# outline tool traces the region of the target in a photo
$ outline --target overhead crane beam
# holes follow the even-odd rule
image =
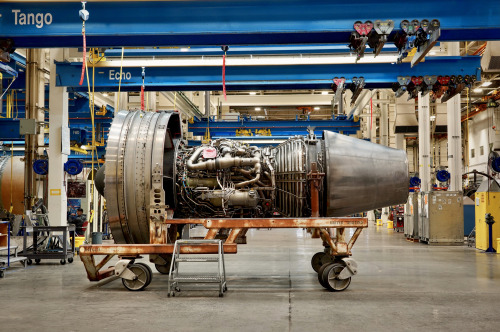
[[[305,54],[339,54],[351,52],[347,44],[323,44],[319,45],[303,44],[298,45],[276,45],[230,46],[230,55],[282,55]],[[189,47],[180,47],[129,49],[124,49],[124,57],[128,58],[133,57],[160,57],[183,56],[221,56],[221,48],[218,46],[191,46]],[[121,57],[122,48],[114,48],[105,50],[105,56],[110,58],[115,57]],[[398,49],[392,44],[385,44],[383,48],[384,52],[392,52],[397,53]],[[366,53],[372,53],[373,49],[367,48]]]
[[[251,138],[255,135],[258,136],[258,131],[263,129],[270,130],[272,136],[266,138],[272,139],[277,137],[288,137],[296,135],[307,135],[310,128],[314,131],[316,135],[321,136],[323,131],[326,130],[337,132],[341,132],[347,135],[356,134],[360,127],[359,121],[349,120],[344,117],[326,120],[266,121],[245,120],[235,121],[216,121],[210,120],[209,124],[206,120],[200,121],[194,121],[194,123],[188,125],[188,131],[193,133],[193,136],[203,136],[208,128],[212,137],[235,137],[237,131],[245,131],[250,136],[246,138]]]
[[[345,77],[348,86],[354,77],[364,77],[366,84],[364,88],[390,88],[397,80],[398,76],[457,75],[476,75],[479,80],[480,57],[469,56],[467,57],[437,57],[428,59],[414,68],[408,63],[397,65],[389,63],[370,64],[326,65],[280,65],[258,66],[226,66],[226,87],[227,91],[248,90],[317,89],[331,89],[333,77]],[[213,91],[222,90],[221,66],[193,66],[189,67],[148,67],[145,79],[146,90],[153,91]],[[79,85],[82,63],[57,63],[58,85],[71,87],[75,91],[85,91],[86,87]],[[104,67],[96,69],[95,91],[117,91],[120,68],[116,67]],[[123,72],[121,91],[139,91],[142,84],[142,67],[127,67]]]
[[[196,0],[192,1],[127,1],[115,2],[103,1],[89,2],[86,8],[91,15],[86,25],[87,47],[201,45],[298,44],[347,43],[355,21],[394,20],[396,28],[402,20],[423,19],[438,19],[441,24],[440,41],[500,40],[500,1],[477,0],[472,4],[466,0],[458,0],[443,8],[435,0],[408,1],[382,0],[375,2],[364,0],[345,2],[318,0],[273,0],[209,1]],[[59,2],[10,2],[0,4],[0,38],[13,38],[17,48],[66,47],[82,47],[81,24],[77,14],[82,5],[78,1]]]

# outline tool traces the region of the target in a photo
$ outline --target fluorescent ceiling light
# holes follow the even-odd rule
[[[486,81],[481,84],[482,87],[486,87],[492,85],[492,82],[490,81]]]
[[[255,95],[258,93],[256,92],[249,92],[250,95]]]
[[[249,66],[272,65],[302,65],[355,64],[356,56],[332,56],[312,55],[310,56],[252,56],[251,58],[247,56],[231,56],[226,59],[226,66]],[[222,57],[205,57],[174,58],[149,60],[123,60],[123,67],[186,67],[215,66],[220,67],[222,64]],[[397,55],[380,55],[375,58],[371,55],[366,55],[358,61],[358,64],[367,63],[393,63],[397,61]],[[122,64],[121,60],[110,60],[96,63],[94,67],[120,67]]]
[[[314,110],[320,110],[320,107],[314,107]]]
[[[429,51],[429,55],[434,56],[432,55],[436,55],[436,52],[435,51],[431,51],[430,53]]]
[[[108,93],[103,93],[101,94],[105,97],[108,97],[109,96]]]
[[[181,48],[180,51],[183,52],[188,52],[189,50],[189,48]]]
[[[481,93],[482,91],[482,89],[480,88],[477,88],[473,89],[473,92],[477,93]]]
[[[322,95],[327,95],[330,93],[327,91],[322,91]]]
[[[261,111],[261,108],[260,107],[256,107],[255,110],[256,111]]]

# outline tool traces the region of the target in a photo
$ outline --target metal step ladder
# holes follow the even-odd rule
[[[177,240],[174,245],[173,255],[169,273],[168,290],[168,296],[175,296],[175,292],[180,292],[179,283],[215,283],[219,284],[219,297],[222,297],[225,291],[227,291],[225,266],[224,259],[224,253],[222,240],[188,239],[186,240]],[[194,275],[183,274],[179,274],[179,263],[182,262],[186,263],[191,262],[209,262],[218,263],[217,273],[201,275],[193,274]],[[219,253],[205,256],[198,256],[194,254],[181,254],[181,246],[188,246],[205,245],[208,244],[217,244]]]

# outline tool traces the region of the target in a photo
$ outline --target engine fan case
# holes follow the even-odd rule
[[[104,191],[107,202],[109,222],[110,228],[116,243],[128,243],[132,244],[149,243],[149,223],[151,199],[150,194],[152,183],[152,173],[156,166],[163,175],[163,187],[165,191],[166,203],[174,209],[175,203],[175,184],[172,180],[176,170],[171,166],[175,164],[175,143],[182,135],[179,114],[174,112],[147,112],[139,111],[133,112],[121,111],[116,114],[109,132],[106,153],[105,184]]]

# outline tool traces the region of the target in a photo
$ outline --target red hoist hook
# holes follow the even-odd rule
[[[84,80],[86,61],[86,44],[85,27],[85,23],[89,18],[89,13],[85,8],[86,1],[82,1],[82,8],[79,12],[79,16],[82,21],[82,26],[83,46],[83,56],[82,67],[81,78],[79,84],[80,85],[82,85]]]
[[[228,51],[229,47],[225,45],[220,47],[224,53],[223,56],[222,74],[222,78],[223,92],[224,98],[227,102],[226,89],[225,75],[226,59],[226,52]]]

